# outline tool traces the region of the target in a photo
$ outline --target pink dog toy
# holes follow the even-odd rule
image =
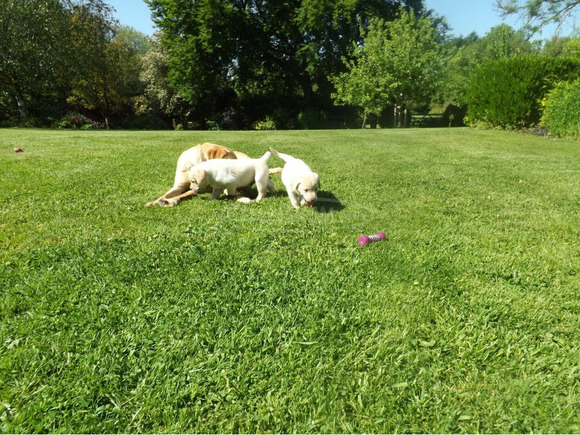
[[[23,150],[19,147],[15,147],[13,151],[16,153],[19,152],[23,152]]]
[[[383,232],[379,232],[379,233],[372,235],[369,236],[365,235],[361,235],[358,239],[358,241],[359,245],[363,246],[369,243],[371,243],[385,240],[386,238],[385,234]]]

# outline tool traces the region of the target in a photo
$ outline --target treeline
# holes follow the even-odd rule
[[[444,114],[443,125],[462,125],[470,105],[475,107],[474,77],[483,82],[483,65],[522,58],[568,59],[561,64],[574,71],[574,59],[580,59],[580,39],[559,37],[544,43],[530,42],[525,33],[504,25],[492,29],[486,36],[451,37],[444,19],[424,8],[423,0],[390,1],[384,0],[339,2],[296,0],[282,2],[271,0],[193,1],[147,0],[160,32],[151,38],[116,22],[106,0],[0,0],[0,126],[43,126],[62,128],[120,128],[153,129],[164,128],[227,129],[335,128],[345,127],[410,125],[413,113],[425,113],[436,110]],[[533,104],[545,106],[549,90],[574,79],[573,74],[560,74],[549,84],[543,82]],[[467,119],[473,123],[488,123],[471,110]],[[521,127],[519,122],[503,126]],[[539,123],[537,118],[524,123]]]

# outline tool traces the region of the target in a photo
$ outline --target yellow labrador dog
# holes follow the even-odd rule
[[[268,160],[271,156],[271,152],[266,152],[260,159],[243,158],[235,160],[219,159],[215,159],[200,163],[191,168],[189,172],[189,177],[191,182],[190,189],[196,194],[208,186],[212,187],[212,201],[218,198],[225,189],[226,195],[238,197],[238,201],[247,202],[254,202],[247,198],[240,198],[236,189],[248,186],[255,182],[258,192],[255,202],[259,202],[265,195],[270,183],[269,176]]]
[[[173,187],[161,197],[156,200],[146,204],[147,207],[156,205],[165,206],[172,206],[176,205],[182,200],[193,196],[196,194],[190,191],[190,179],[188,173],[194,165],[213,159],[227,159],[250,158],[242,152],[235,152],[226,147],[210,143],[205,143],[193,147],[183,152],[178,159]]]
[[[311,168],[303,161],[286,154],[281,153],[270,147],[271,152],[276,156],[285,161],[285,164],[282,170],[281,177],[282,181],[286,188],[291,203],[296,209],[305,204],[310,208],[317,199],[317,193],[320,187],[320,182],[319,175],[311,170]]]

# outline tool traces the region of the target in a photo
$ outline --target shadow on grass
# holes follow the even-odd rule
[[[320,213],[329,213],[344,210],[345,207],[342,203],[332,192],[326,191],[318,191],[318,199],[312,207],[314,210]]]
[[[317,201],[312,206],[313,210],[319,213],[328,213],[345,210],[345,206],[332,192],[326,191],[319,191]],[[257,195],[257,190],[253,187],[245,187],[238,190],[240,194],[253,200]],[[272,193],[268,192],[266,198],[270,197],[277,198],[287,198],[289,194],[284,190],[277,190]],[[202,200],[209,200],[211,195],[205,192],[196,196],[201,197]],[[224,194],[220,196],[218,200],[229,201],[233,199]]]

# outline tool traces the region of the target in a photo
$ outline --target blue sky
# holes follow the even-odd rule
[[[441,16],[446,17],[451,29],[451,33],[457,36],[461,35],[466,36],[474,31],[480,36],[484,36],[491,28],[503,22],[500,13],[494,8],[495,0],[424,0],[428,9],[433,9]],[[150,10],[144,0],[108,0],[109,4],[115,8],[116,12],[115,16],[122,24],[130,26],[141,32],[152,35],[154,31],[154,26],[151,20]],[[551,38],[555,32],[553,27],[545,30],[538,38],[543,39]],[[514,18],[510,18],[504,22],[518,29],[523,23]],[[564,29],[562,34],[568,34],[569,30]]]

